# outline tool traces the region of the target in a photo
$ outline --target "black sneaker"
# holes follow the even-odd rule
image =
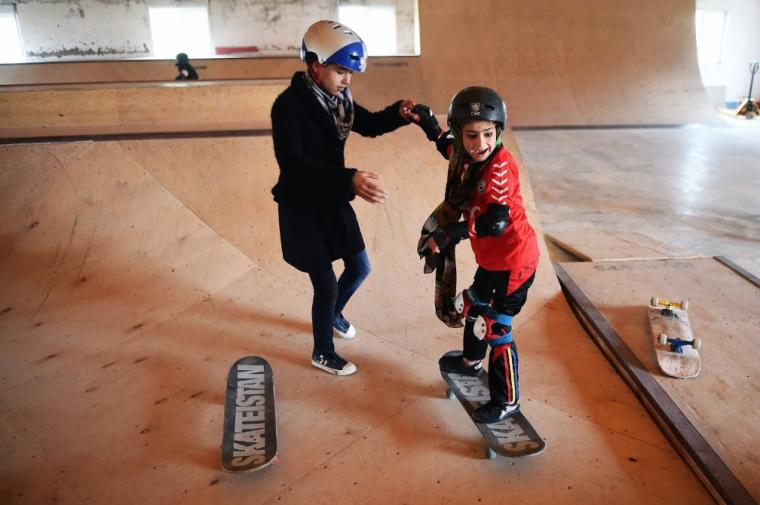
[[[489,401],[474,411],[471,418],[477,423],[484,424],[489,424],[504,420],[511,415],[518,413],[520,410],[519,402],[512,405],[496,402],[490,399]]]
[[[318,353],[313,353],[311,362],[314,367],[321,369],[329,373],[337,375],[349,375],[353,374],[357,371],[357,367],[352,363],[345,360],[333,351],[334,352]]]
[[[448,373],[454,373],[476,377],[477,377],[484,373],[481,361],[471,366],[465,366],[463,359],[463,355],[459,355],[449,356],[445,355],[439,359],[439,365],[441,370]]]

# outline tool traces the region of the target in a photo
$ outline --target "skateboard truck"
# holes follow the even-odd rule
[[[683,346],[691,346],[693,349],[698,350],[701,348],[701,340],[697,338],[693,340],[683,340],[679,338],[668,338],[666,334],[661,333],[658,340],[661,345],[670,345],[671,351],[679,354],[683,354]]]
[[[651,306],[657,308],[661,307],[661,314],[668,316],[674,316],[673,308],[678,308],[684,311],[688,311],[688,305],[689,307],[688,300],[674,301],[652,297],[650,301]]]

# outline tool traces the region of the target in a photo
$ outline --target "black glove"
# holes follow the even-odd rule
[[[459,243],[463,239],[469,237],[466,220],[440,227],[433,231],[431,236],[440,250],[443,251]]]
[[[412,112],[419,115],[420,119],[416,122],[425,133],[429,141],[435,141],[441,135],[442,131],[430,107],[422,104],[417,104],[412,108]]]

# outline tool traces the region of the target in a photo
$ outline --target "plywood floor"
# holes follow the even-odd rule
[[[310,367],[309,280],[279,260],[275,207],[268,192],[276,176],[270,138],[262,137],[19,145],[0,147],[2,211],[2,293],[0,319],[0,437],[4,447],[0,469],[0,495],[6,503],[199,503],[241,501],[252,503],[502,503],[506,495],[515,503],[711,503],[711,499],[614,370],[579,327],[563,299],[548,261],[544,261],[529,301],[514,325],[521,352],[521,381],[524,410],[547,441],[547,452],[529,460],[482,460],[483,442],[460,407],[446,399],[436,363],[441,353],[460,346],[461,335],[436,321],[432,306],[433,278],[424,274],[414,250],[420,225],[441,196],[447,167],[417,129],[408,128],[376,140],[352,139],[348,165],[380,171],[393,198],[382,208],[356,202],[375,271],[346,311],[360,332],[356,340],[338,343],[339,351],[359,365],[358,375],[346,378],[331,377]],[[252,476],[224,474],[219,466],[223,393],[228,366],[245,354],[261,354],[271,361],[276,379],[281,463]],[[540,229],[526,169],[522,186],[533,224]],[[460,284],[466,286],[475,268],[470,255],[462,254]]]

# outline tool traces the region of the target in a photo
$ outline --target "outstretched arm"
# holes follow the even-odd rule
[[[363,136],[370,137],[375,137],[395,130],[402,126],[409,124],[410,120],[403,114],[404,105],[405,101],[398,101],[377,112],[370,112],[355,101],[354,102],[354,119],[352,130]]]

